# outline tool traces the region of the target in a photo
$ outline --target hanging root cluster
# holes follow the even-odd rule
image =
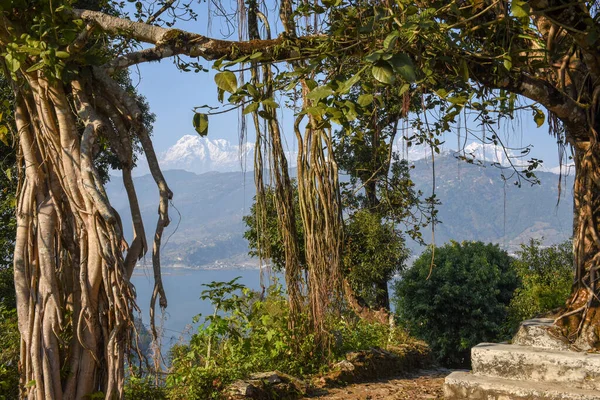
[[[265,251],[268,247],[268,238],[264,236],[266,232],[266,205],[263,173],[264,169],[263,160],[263,149],[268,155],[268,165],[271,172],[275,191],[275,202],[278,218],[278,228],[282,239],[285,258],[285,276],[290,314],[290,328],[294,328],[302,309],[304,293],[301,274],[299,238],[296,226],[296,219],[293,188],[289,174],[289,169],[284,149],[277,113],[274,107],[263,104],[262,112],[265,119],[262,125],[258,109],[252,113],[256,134],[255,160],[254,165],[256,190],[256,211],[259,253],[262,258],[268,258],[269,254]],[[273,75],[270,64],[259,67],[255,63],[251,68],[252,75],[251,82],[256,87],[262,87],[262,98],[273,98],[274,94],[273,85]],[[249,1],[248,6],[248,26],[250,39],[260,39],[258,31],[258,17],[262,20],[266,27],[267,35],[271,36],[267,20],[259,10],[256,1]]]
[[[263,160],[263,145],[268,154],[269,165],[275,190],[275,203],[278,216],[278,228],[282,239],[285,258],[285,275],[288,294],[292,329],[302,311],[310,315],[311,325],[310,329],[315,335],[318,346],[325,347],[327,340],[325,317],[336,295],[341,293],[341,250],[343,230],[337,167],[333,157],[333,145],[330,130],[317,129],[315,121],[311,119],[303,135],[300,130],[302,116],[297,119],[294,128],[299,147],[298,160],[298,189],[300,210],[304,233],[305,255],[306,265],[301,266],[299,239],[296,227],[296,212],[294,206],[294,193],[290,178],[276,108],[263,104],[261,114],[265,118],[262,125],[258,110],[253,112],[253,119],[256,130],[257,142],[255,157],[255,182],[257,186],[256,211],[257,225],[259,229],[258,247],[267,249],[266,237],[261,244],[260,225],[265,226],[266,210],[264,197]],[[273,74],[270,65],[257,66],[252,65],[252,84],[262,88],[262,98],[273,98]],[[250,39],[260,39],[258,32],[258,18],[264,23],[268,37],[270,32],[267,20],[258,9],[256,0],[248,3],[248,26]],[[281,7],[281,19],[288,35],[296,36],[294,21],[285,13],[291,6],[291,2],[283,0]],[[306,269],[306,282],[302,281],[302,266]],[[311,106],[304,96],[306,108]]]
[[[299,202],[304,229],[310,311],[314,331],[321,342],[325,339],[325,317],[331,306],[342,291],[341,254],[343,239],[343,227],[337,165],[333,157],[333,147],[331,131],[316,127],[314,119],[310,118],[302,136],[300,129],[301,117],[296,120],[294,129],[298,140],[298,180]]]
[[[86,70],[75,80],[65,83],[44,76],[42,72],[18,72],[20,82],[14,85],[16,100],[15,118],[19,136],[20,183],[18,192],[17,231],[14,260],[19,328],[21,335],[21,361],[23,394],[32,399],[79,399],[101,390],[107,398],[123,397],[124,362],[133,340],[133,312],[136,308],[134,288],[129,281],[136,263],[146,251],[145,233],[131,174],[134,136],[139,138],[160,192],[159,219],[155,237],[153,256],[156,283],[152,303],[160,296],[160,306],[167,307],[160,277],[159,252],[162,230],[168,224],[167,205],[172,195],[161,173],[136,100],[100,68]],[[128,197],[133,223],[133,238],[129,246],[124,239],[119,216],[110,205],[94,161],[97,154],[105,143],[117,156],[123,171],[123,181]]]

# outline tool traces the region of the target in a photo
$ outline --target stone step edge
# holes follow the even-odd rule
[[[472,356],[473,374],[480,376],[498,377],[505,379],[557,383],[571,387],[592,390],[600,390],[600,354],[577,353],[572,351],[546,350],[527,346],[487,343],[482,343],[472,348]]]
[[[596,400],[600,399],[600,391],[571,388],[567,388],[563,385],[547,383],[517,381],[493,377],[486,377],[478,376],[466,371],[456,371],[446,377],[444,387],[444,395],[446,400],[527,400],[535,399],[546,400]]]

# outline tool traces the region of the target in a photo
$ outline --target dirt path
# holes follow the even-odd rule
[[[443,386],[444,378],[452,371],[444,369],[439,370],[422,370],[410,375],[405,375],[398,377],[364,383],[352,384],[344,387],[336,388],[325,388],[321,389],[304,399],[342,400],[420,400],[443,399]]]

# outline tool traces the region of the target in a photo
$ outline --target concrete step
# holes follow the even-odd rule
[[[472,348],[471,357],[473,371],[474,375],[524,381],[556,383],[567,387],[592,390],[600,390],[600,354],[592,354],[580,352],[543,349],[535,347],[503,344],[482,343]]]
[[[575,388],[568,388],[563,385],[537,382],[524,382],[492,377],[478,376],[471,373],[458,371],[451,374],[445,379],[444,392],[445,400],[560,400],[596,400],[600,399],[600,391],[579,389]]]

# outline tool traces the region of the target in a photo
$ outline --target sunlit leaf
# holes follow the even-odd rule
[[[216,74],[214,78],[216,84],[219,89],[232,93],[234,93],[237,89],[237,80],[236,75],[232,72],[228,71],[224,71]]]
[[[361,107],[365,107],[369,105],[373,102],[374,98],[373,95],[369,94],[364,94],[359,96],[357,102]]]
[[[539,109],[535,109],[534,114],[534,121],[535,121],[538,128],[542,126],[544,124],[545,120],[545,116],[544,112]]]
[[[317,101],[329,96],[329,95],[333,94],[333,91],[329,86],[326,85],[317,87],[310,92],[307,96],[307,98],[313,100]]]
[[[242,113],[244,115],[254,112],[259,108],[260,103],[252,103],[245,107]]]
[[[372,67],[372,73],[374,78],[380,82],[385,84],[392,85],[395,81],[395,77],[392,68],[388,62],[380,61]]]
[[[389,50],[393,48],[395,45],[400,34],[398,31],[394,31],[388,35],[385,39],[383,43],[384,47]]]
[[[266,106],[273,108],[278,108],[279,106],[279,105],[274,99],[270,98],[269,99],[263,100],[261,103]]]
[[[512,15],[518,18],[525,18],[529,17],[529,14],[530,8],[526,1],[520,0],[513,0],[511,3],[511,9]]]

